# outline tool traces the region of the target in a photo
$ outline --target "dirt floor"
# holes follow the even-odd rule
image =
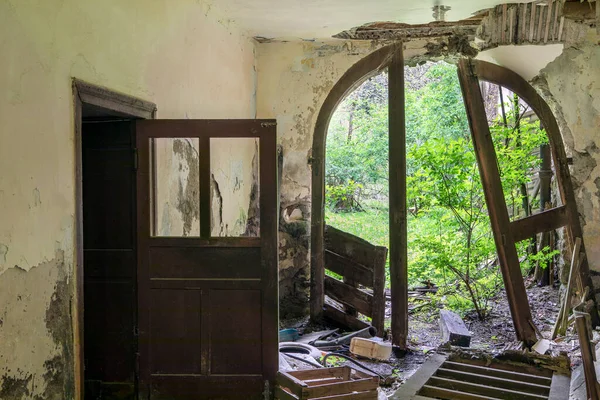
[[[439,326],[439,307],[432,305],[423,306],[409,315],[409,351],[403,356],[393,355],[387,362],[373,362],[363,359],[359,361],[384,377],[386,382],[384,389],[387,395],[393,393],[403,381],[409,378],[427,358],[428,354],[442,344]],[[499,353],[510,348],[516,349],[519,345],[515,336],[510,312],[505,292],[501,290],[493,300],[489,317],[484,321],[477,320],[475,313],[469,313],[462,319],[472,334],[471,348],[485,350],[492,353]],[[555,320],[558,313],[559,292],[557,288],[530,286],[527,290],[534,323],[545,339],[550,339]],[[581,361],[576,333],[570,328],[565,336],[552,341],[548,354],[553,355],[566,354],[570,357],[572,366],[578,365]],[[308,332],[324,328],[310,325],[307,318],[295,320],[282,321],[281,328],[295,328]],[[390,316],[389,304],[385,316]],[[595,331],[595,340],[600,337]],[[303,367],[299,361],[298,367]]]

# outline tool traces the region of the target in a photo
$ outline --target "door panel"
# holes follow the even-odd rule
[[[150,324],[150,340],[151,370],[153,374],[201,374],[201,330],[202,290],[181,290],[173,288],[171,289],[151,289]]]
[[[277,218],[276,137],[274,121],[238,120],[208,121],[155,120],[138,122],[136,128],[139,162],[138,177],[138,267],[140,346],[140,389],[142,398],[159,399],[208,399],[261,398],[266,384],[272,384],[278,365],[277,334],[278,327],[277,292]]]
[[[257,290],[210,290],[210,322],[211,374],[256,374],[261,375],[262,369],[261,338],[261,320],[259,315],[257,319],[255,310],[261,309],[261,292]]]

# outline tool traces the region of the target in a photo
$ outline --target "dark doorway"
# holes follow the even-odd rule
[[[156,105],[77,80],[73,80],[75,115],[77,230],[77,317],[78,325],[77,390],[83,399],[137,399],[137,318],[136,191],[135,120],[155,118]]]
[[[136,392],[136,254],[135,191],[134,130],[132,121],[109,116],[100,109],[83,106],[82,141],[84,284],[84,337],[85,399],[106,399],[110,398],[133,399]]]

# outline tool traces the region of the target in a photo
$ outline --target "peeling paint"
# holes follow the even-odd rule
[[[187,164],[186,167],[187,175],[178,181],[178,187],[176,208],[180,213],[183,223],[183,236],[189,236],[192,230],[192,224],[200,219],[199,190],[200,192],[199,181],[199,155],[191,143],[184,139],[175,139],[172,146],[173,154],[178,155],[180,159]],[[179,170],[183,170],[183,165],[180,163]]]
[[[581,218],[587,255],[591,269],[600,271],[600,140],[597,127],[600,126],[600,44],[589,42],[578,42],[576,46],[565,48],[562,54],[541,71],[540,76],[534,80],[534,85],[550,106],[561,129],[567,153],[572,155],[573,160],[571,174],[578,208]]]
[[[71,306],[73,289],[68,279],[63,250],[57,250],[55,258],[39,264],[26,271],[18,266],[6,270],[0,277],[0,399],[13,400],[25,398],[51,400],[68,399],[73,398],[74,383],[73,364],[73,334],[71,312]],[[21,321],[28,321],[25,326]]]

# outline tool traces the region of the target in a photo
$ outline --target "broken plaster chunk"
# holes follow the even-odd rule
[[[448,310],[440,310],[440,327],[443,343],[449,343],[455,346],[466,347],[470,347],[471,334],[466,327],[466,326],[460,316]]]

